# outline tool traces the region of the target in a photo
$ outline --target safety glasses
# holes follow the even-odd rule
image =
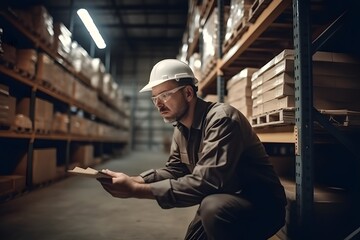
[[[178,87],[177,87],[171,90],[167,91],[164,92],[156,96],[152,97],[151,98],[154,104],[156,104],[159,99],[161,102],[165,103],[170,99],[171,95],[175,93],[181,89],[185,87],[186,86],[180,86]]]

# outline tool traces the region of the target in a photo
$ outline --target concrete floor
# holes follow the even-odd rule
[[[4,203],[0,204],[0,238],[4,240],[25,240],[49,240],[84,240],[100,239],[117,240],[146,240],[170,240],[183,239],[188,225],[195,213],[197,207],[165,210],[161,209],[155,201],[151,200],[129,199],[118,199],[111,196],[105,191],[95,179],[91,179],[74,176],[59,181],[42,188],[36,189]],[[122,171],[130,175],[134,175],[150,168],[162,167],[168,156],[163,153],[133,152],[125,155],[118,159],[111,160],[97,166],[98,169],[107,168],[116,171]]]

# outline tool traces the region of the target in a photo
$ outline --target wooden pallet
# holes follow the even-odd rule
[[[251,23],[254,23],[262,12],[266,9],[271,2],[273,0],[255,0],[250,9],[249,20],[247,20]]]
[[[251,117],[251,123],[253,127],[261,127],[271,125],[285,125],[294,124],[295,122],[295,112],[294,108],[285,108],[287,109],[282,109],[276,110]]]
[[[32,129],[28,127],[18,126],[12,126],[11,129],[16,132],[19,133],[31,133]]]
[[[235,24],[237,25],[234,27],[230,37],[223,43],[223,53],[226,54],[230,49],[230,48],[234,46],[235,44],[249,28],[250,24],[247,19],[248,18],[244,18]]]
[[[50,134],[50,129],[35,128],[35,130],[34,131],[39,134]]]
[[[25,78],[27,78],[31,80],[33,80],[35,76],[27,71],[22,69],[15,66],[14,69],[14,71],[18,73],[21,76]]]

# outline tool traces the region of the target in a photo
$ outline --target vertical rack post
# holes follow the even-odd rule
[[[311,36],[310,27],[310,0],[293,0],[293,13],[294,47],[295,52],[294,57],[294,70],[295,92],[295,118],[296,128],[298,135],[296,148],[296,198],[298,226],[298,233],[299,239],[311,239],[312,234],[313,204],[314,199],[313,186],[313,126],[312,111],[313,107],[312,82],[312,56],[310,36]]]
[[[222,49],[224,32],[223,25],[224,27],[224,1],[222,0],[217,0],[217,5],[218,29],[217,34],[218,40],[217,53],[217,63],[219,62],[218,60],[222,59],[223,55]],[[217,89],[218,101],[220,102],[224,102],[225,89],[224,88],[224,78],[219,68],[218,69],[218,64],[216,64],[217,72]]]

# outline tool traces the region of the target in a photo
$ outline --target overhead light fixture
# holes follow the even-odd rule
[[[99,49],[104,49],[106,46],[106,44],[99,31],[90,15],[87,10],[82,8],[77,11],[78,16],[79,16],[86,28],[90,34],[95,43]]]

